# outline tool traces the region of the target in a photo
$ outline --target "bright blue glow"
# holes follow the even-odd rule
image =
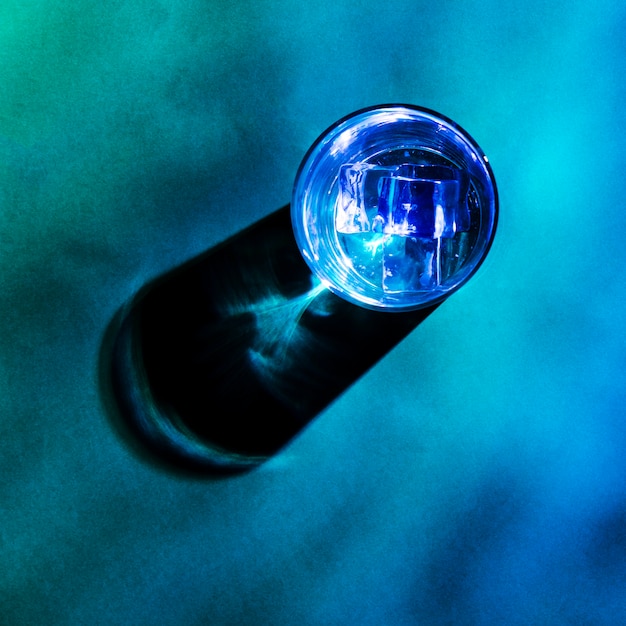
[[[341,168],[335,216],[336,232],[345,235],[343,245],[350,258],[351,265],[381,287],[384,293],[431,290],[439,286],[455,267],[448,261],[459,258],[458,245],[462,238],[458,238],[452,246],[442,247],[438,241],[442,238],[454,238],[457,233],[469,230],[470,218],[467,202],[469,180],[465,172],[451,167],[441,166],[404,164],[396,167],[382,167],[365,164],[349,164]]]
[[[407,310],[419,308],[442,300],[468,280],[483,260],[494,236],[497,217],[497,196],[495,182],[486,157],[471,138],[454,123],[430,111],[408,106],[383,106],[360,111],[340,121],[321,136],[308,152],[297,174],[292,203],[292,219],[295,235],[303,255],[312,270],[332,291],[350,301],[369,308],[388,310]]]

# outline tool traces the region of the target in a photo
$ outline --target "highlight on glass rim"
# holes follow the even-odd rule
[[[360,110],[341,119],[320,135],[305,156],[297,172],[291,206],[292,223],[297,244],[310,269],[322,284],[341,297],[363,307],[385,311],[405,311],[422,308],[442,301],[464,284],[476,271],[488,252],[495,234],[498,214],[497,188],[488,158],[469,134],[451,120],[431,110],[411,105],[381,105]]]

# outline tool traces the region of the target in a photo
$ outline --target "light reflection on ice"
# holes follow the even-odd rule
[[[385,292],[421,291],[437,288],[447,276],[446,267],[453,261],[457,263],[464,238],[461,233],[469,230],[470,218],[467,200],[469,185],[467,174],[455,168],[440,165],[430,166],[406,164],[387,166],[360,163],[344,165],[340,170],[338,195],[335,212],[335,226],[350,265],[363,277],[375,284],[380,284]],[[443,239],[451,241],[445,246],[440,245]]]

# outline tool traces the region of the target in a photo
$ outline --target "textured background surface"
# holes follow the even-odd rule
[[[626,10],[621,2],[409,2],[381,3],[215,2],[69,2],[5,0],[0,15],[0,623],[15,626],[34,624],[239,625],[541,625],[626,623],[626,562],[625,283],[624,212]],[[501,221],[494,248],[476,276],[267,465],[246,476],[218,481],[192,480],[145,463],[115,434],[98,383],[98,360],[103,334],[114,313],[140,286],[287,203],[298,163],[316,136],[335,120],[361,107],[391,101],[415,103],[439,111],[467,129],[490,157],[500,189]]]

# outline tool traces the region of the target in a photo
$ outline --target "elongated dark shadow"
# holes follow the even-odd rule
[[[287,205],[220,245],[146,286],[120,315],[102,349],[110,352],[101,360],[125,428],[154,458],[210,474],[229,474],[249,469],[278,452],[323,410],[423,321],[438,305],[408,313],[383,313],[358,307],[334,295],[319,283],[302,259],[293,237],[289,209]]]

